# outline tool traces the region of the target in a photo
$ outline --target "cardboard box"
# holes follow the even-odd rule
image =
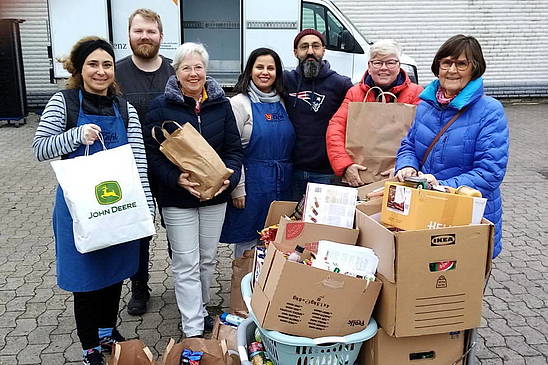
[[[293,335],[314,338],[328,336],[343,336],[363,330],[368,324],[372,311],[382,285],[378,280],[372,282],[311,267],[304,264],[288,261],[281,252],[271,245],[268,250],[266,259],[260,274],[258,282],[254,289],[251,300],[253,312],[261,327]]]
[[[431,190],[410,188],[401,183],[390,182],[385,184],[385,190],[383,198],[381,219],[382,223],[405,230],[413,230],[433,228],[439,228],[472,224],[479,224],[482,219],[486,203],[486,199],[451,193],[447,193]]]
[[[425,230],[392,232],[378,222],[380,213],[373,214],[361,205],[356,208],[356,221],[360,231],[357,245],[372,248],[379,258],[377,277],[384,283],[375,311],[375,318],[389,335],[399,337],[434,334],[474,328],[480,326],[484,281],[490,270],[493,245],[492,237],[495,227],[485,219],[482,224]],[[454,269],[447,271],[431,271],[429,264],[442,261],[456,261]]]
[[[370,200],[367,195],[372,192],[384,189],[386,182],[396,182],[399,180],[395,177],[391,177],[393,178],[389,178],[358,187],[357,189],[358,199],[364,201],[370,201],[380,199],[379,203],[383,202],[382,201],[382,196]]]
[[[296,245],[300,245],[308,249],[310,248],[310,243],[318,242],[320,240],[328,240],[341,243],[355,244],[357,238],[359,233],[358,229],[352,229],[321,224],[312,223],[300,221],[294,221],[285,219],[283,217],[292,213],[297,203],[280,201],[273,201],[270,206],[265,225],[266,226],[279,223],[279,227],[274,244],[278,249],[284,252],[293,251]]]
[[[432,335],[396,338],[390,336],[380,327],[375,337],[365,343],[360,353],[359,362],[360,365],[417,365],[425,364],[432,365],[463,365],[463,360],[465,332],[455,332]]]

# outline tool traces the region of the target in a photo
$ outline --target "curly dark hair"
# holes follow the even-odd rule
[[[62,63],[64,68],[72,75],[65,81],[65,87],[68,89],[74,89],[83,88],[83,81],[80,69],[79,71],[75,65],[76,61],[75,62],[76,55],[83,44],[90,41],[98,40],[102,40],[102,38],[95,36],[88,36],[78,40],[72,48],[69,56],[57,60]],[[115,95],[120,95],[121,93],[120,88],[115,80],[108,88],[108,94]]]

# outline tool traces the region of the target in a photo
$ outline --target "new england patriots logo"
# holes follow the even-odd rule
[[[322,104],[325,98],[325,95],[319,94],[315,92],[309,91],[301,91],[297,93],[289,93],[289,96],[295,97],[305,102],[311,106],[314,112],[318,112],[318,111]]]

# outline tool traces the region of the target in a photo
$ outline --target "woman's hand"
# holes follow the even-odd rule
[[[356,187],[360,186],[364,184],[359,175],[359,171],[364,171],[368,168],[367,167],[357,164],[352,164],[346,168],[343,179],[345,181],[352,187]]]
[[[438,186],[439,184],[437,180],[434,175],[430,174],[424,174],[420,172],[418,174],[419,177],[424,178],[426,179],[430,186]]]
[[[240,209],[244,209],[245,207],[245,196],[241,196],[241,197],[234,198],[232,199],[232,203],[234,207]]]
[[[89,123],[91,124],[84,124],[83,129],[82,144],[89,145],[93,144],[99,137],[99,133],[101,132],[101,128],[97,125],[93,124]]]
[[[401,169],[397,172],[396,176],[400,182],[403,182],[404,181],[406,177],[412,176],[416,176],[418,171],[411,167],[406,167],[402,169]]]
[[[190,174],[186,172],[184,172],[179,175],[178,182],[177,180],[178,185],[182,187],[188,191],[194,196],[198,198],[200,198],[200,193],[196,190],[193,188],[200,185],[199,183],[195,182],[191,182],[188,178]]]
[[[229,180],[225,180],[223,183],[223,184],[219,190],[214,194],[214,197],[218,196],[220,194],[228,188],[230,184],[230,182]],[[235,172],[232,169],[228,168],[231,174]]]
[[[393,168],[386,170],[380,173],[381,176],[389,178],[393,178],[395,173],[395,169]]]
[[[220,194],[224,191],[229,187],[230,182],[229,180],[225,180],[223,183],[223,184],[219,190],[214,194],[214,197],[218,196]]]

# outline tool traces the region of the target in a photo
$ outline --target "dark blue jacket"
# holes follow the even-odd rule
[[[201,206],[218,204],[226,202],[230,197],[230,192],[239,182],[243,156],[240,137],[229,100],[225,97],[224,92],[215,80],[208,77],[205,85],[208,97],[201,106],[200,115],[196,114],[194,99],[182,95],[175,76],[171,76],[167,83],[164,95],[157,97],[151,104],[146,119],[146,123],[143,127],[143,135],[147,156],[150,177],[156,187],[155,196],[160,207],[192,208]],[[196,129],[217,152],[227,167],[235,171],[230,177],[230,187],[220,195],[210,200],[203,202],[178,185],[177,181],[181,171],[165,157],[159,149],[159,143],[152,138],[151,131],[154,126],[160,126],[165,120],[173,120],[182,125],[188,122]]]
[[[295,128],[296,138],[293,156],[294,166],[299,169],[319,173],[334,174],[327,156],[326,143],[326,132],[330,120],[340,106],[349,88],[353,86],[351,81],[348,77],[340,75],[331,69],[328,61],[323,61],[319,74],[316,78],[311,79],[303,77],[301,67],[297,67],[294,71],[284,71],[285,104],[288,115]]]
[[[414,123],[407,136],[403,139],[397,155],[396,171],[408,166],[419,170],[419,164],[426,150],[438,132],[454,115],[459,110],[468,105],[468,108],[445,132],[431,151],[424,165],[420,170],[424,173],[434,175],[441,185],[456,187],[463,185],[478,189],[487,200],[484,216],[495,224],[495,237],[494,258],[498,255],[502,248],[501,240],[502,232],[502,204],[500,192],[500,185],[505,175],[508,158],[508,125],[502,105],[497,100],[484,95],[482,77],[469,82],[465,87],[445,108],[437,102],[436,93],[440,83],[437,79],[427,86],[420,96],[423,101],[418,105]]]

